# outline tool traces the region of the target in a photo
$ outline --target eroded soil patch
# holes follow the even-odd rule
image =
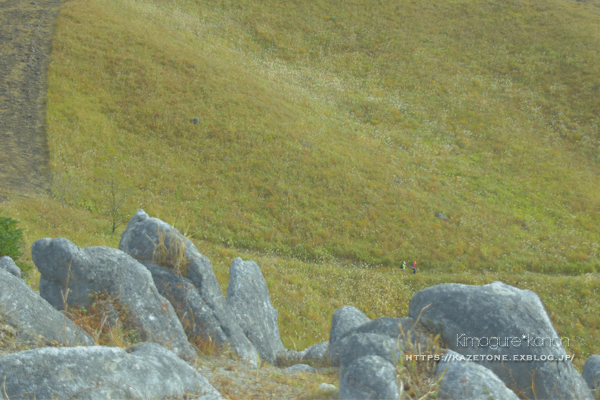
[[[51,40],[54,29],[54,23],[60,8],[61,0],[0,0],[0,199],[7,193],[17,193],[27,195],[34,195],[42,193],[48,188],[50,180],[49,155],[45,127],[45,113],[47,86],[46,82],[48,58],[51,50]]]

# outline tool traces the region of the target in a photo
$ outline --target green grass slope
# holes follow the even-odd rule
[[[597,150],[599,142],[599,15],[597,3],[477,1],[449,2],[390,1],[318,2],[244,1],[226,2],[94,0],[65,2],[59,19],[49,73],[48,132],[54,171],[76,175],[82,185],[78,204],[95,213],[101,210],[101,180],[109,169],[134,191],[127,206],[130,213],[139,207],[167,218],[185,214],[191,232],[198,238],[236,247],[267,251],[308,260],[340,260],[390,266],[402,259],[417,260],[426,269],[505,270],[574,273],[594,271],[598,266],[600,204]],[[433,216],[440,212],[451,218],[449,224]]]

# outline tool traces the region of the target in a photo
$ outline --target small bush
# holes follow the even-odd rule
[[[8,217],[0,217],[0,258],[4,256],[8,256],[16,260],[20,258],[23,254],[20,249],[20,248],[24,246],[24,242],[22,230],[17,227],[18,221]]]

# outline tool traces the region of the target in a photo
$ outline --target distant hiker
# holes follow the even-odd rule
[[[416,274],[416,266],[417,264],[415,260],[412,265],[413,274]]]
[[[406,265],[406,261],[403,261],[400,268],[405,274],[406,270],[405,272]]]

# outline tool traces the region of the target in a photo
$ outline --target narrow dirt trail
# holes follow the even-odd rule
[[[0,202],[4,194],[15,193],[33,197],[42,193],[49,187],[50,177],[49,156],[46,133],[46,121],[47,65],[51,50],[51,42],[54,26],[62,1],[58,0],[0,0]]]

